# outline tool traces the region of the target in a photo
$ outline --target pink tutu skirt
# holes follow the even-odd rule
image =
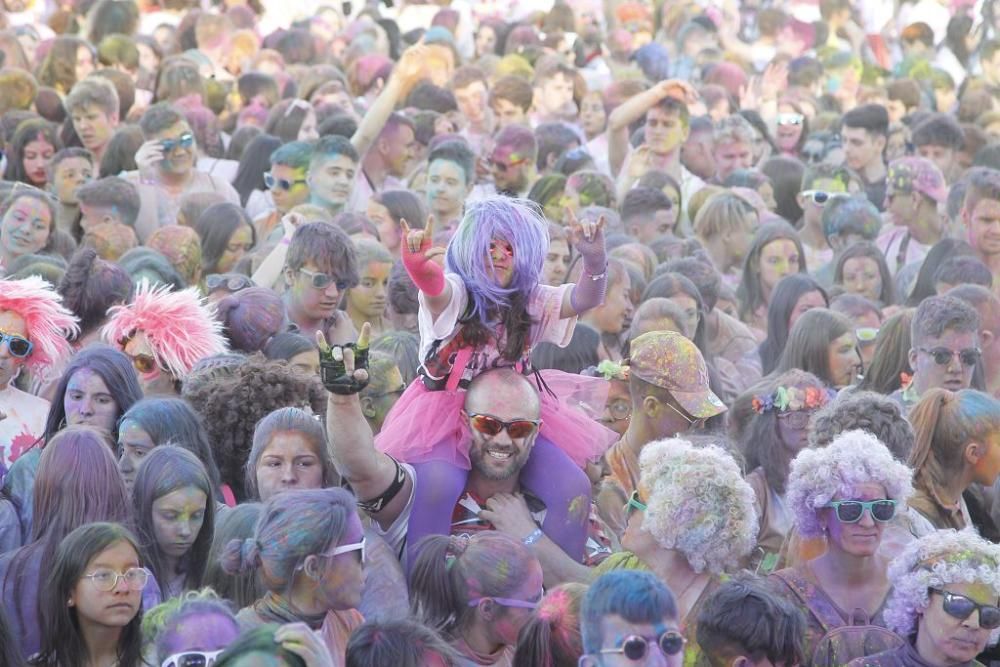
[[[376,449],[409,464],[441,460],[466,470],[470,470],[468,426],[460,416],[465,397],[465,390],[428,390],[419,379],[409,386],[387,416],[382,430],[375,438]],[[596,421],[604,411],[609,384],[601,378],[591,378],[553,370],[540,371],[544,383],[555,397],[544,388],[540,388],[542,426],[539,435],[553,443],[567,454],[581,469],[589,461],[597,461],[619,436]]]

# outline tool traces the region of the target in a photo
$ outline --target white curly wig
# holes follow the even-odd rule
[[[675,549],[683,553],[696,572],[708,571],[716,575],[735,565],[750,553],[756,543],[758,524],[754,492],[744,479],[736,462],[728,452],[715,445],[697,447],[682,439],[666,439],[647,444],[640,455],[640,488],[647,506],[642,526],[664,549]]]
[[[932,532],[908,544],[903,551],[889,566],[888,575],[894,589],[886,605],[884,617],[889,628],[905,638],[917,631],[918,618],[929,606],[929,587],[940,588],[949,584],[975,583],[987,586],[1000,597],[1000,545],[992,544],[969,529],[958,531],[949,529]]]
[[[822,536],[822,530],[819,520],[819,510],[840,494],[850,494],[855,486],[862,484],[880,484],[885,487],[887,498],[897,501],[897,509],[901,510],[913,492],[911,468],[895,459],[886,446],[870,433],[858,429],[841,433],[827,447],[803,449],[791,463],[786,499],[795,516],[797,528],[804,537],[811,538]]]

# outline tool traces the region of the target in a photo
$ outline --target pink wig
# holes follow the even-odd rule
[[[33,372],[43,376],[48,369],[56,366],[69,357],[72,351],[67,338],[79,333],[77,318],[63,306],[61,297],[39,276],[32,276],[19,280],[0,280],[0,311],[11,311],[23,318],[27,331],[27,336],[34,346],[24,365]]]
[[[195,288],[172,292],[164,285],[152,286],[145,279],[138,284],[132,303],[109,309],[111,318],[102,331],[104,339],[121,348],[121,341],[139,331],[144,332],[156,356],[177,379],[183,378],[200,359],[225,352],[226,346],[221,333],[221,324],[215,319],[212,309],[203,304],[199,294]]]

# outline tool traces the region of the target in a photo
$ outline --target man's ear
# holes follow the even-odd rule
[[[875,142],[878,147],[878,151],[881,153],[885,150],[887,143],[887,137],[883,135],[880,135],[875,138]]]
[[[980,331],[980,337],[981,347],[984,349],[990,347],[995,340],[996,339],[994,333],[991,331],[983,329],[985,330]]]
[[[360,404],[362,412],[366,419],[371,419],[375,417],[376,410],[375,409],[373,399],[367,395],[360,398]]]
[[[988,451],[989,445],[973,441],[966,445],[963,455],[964,460],[971,465],[974,466],[978,465],[979,461],[985,456]]]
[[[643,398],[641,405],[642,411],[648,416],[652,418],[658,414],[661,408],[661,403],[655,396],[647,396]]]

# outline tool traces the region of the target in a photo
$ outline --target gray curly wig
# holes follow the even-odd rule
[[[885,445],[898,461],[907,462],[915,438],[914,431],[902,412],[898,403],[884,395],[867,391],[844,392],[836,399],[819,410],[810,421],[809,444],[812,448],[826,447],[841,433],[853,430],[862,430],[872,434]]]

